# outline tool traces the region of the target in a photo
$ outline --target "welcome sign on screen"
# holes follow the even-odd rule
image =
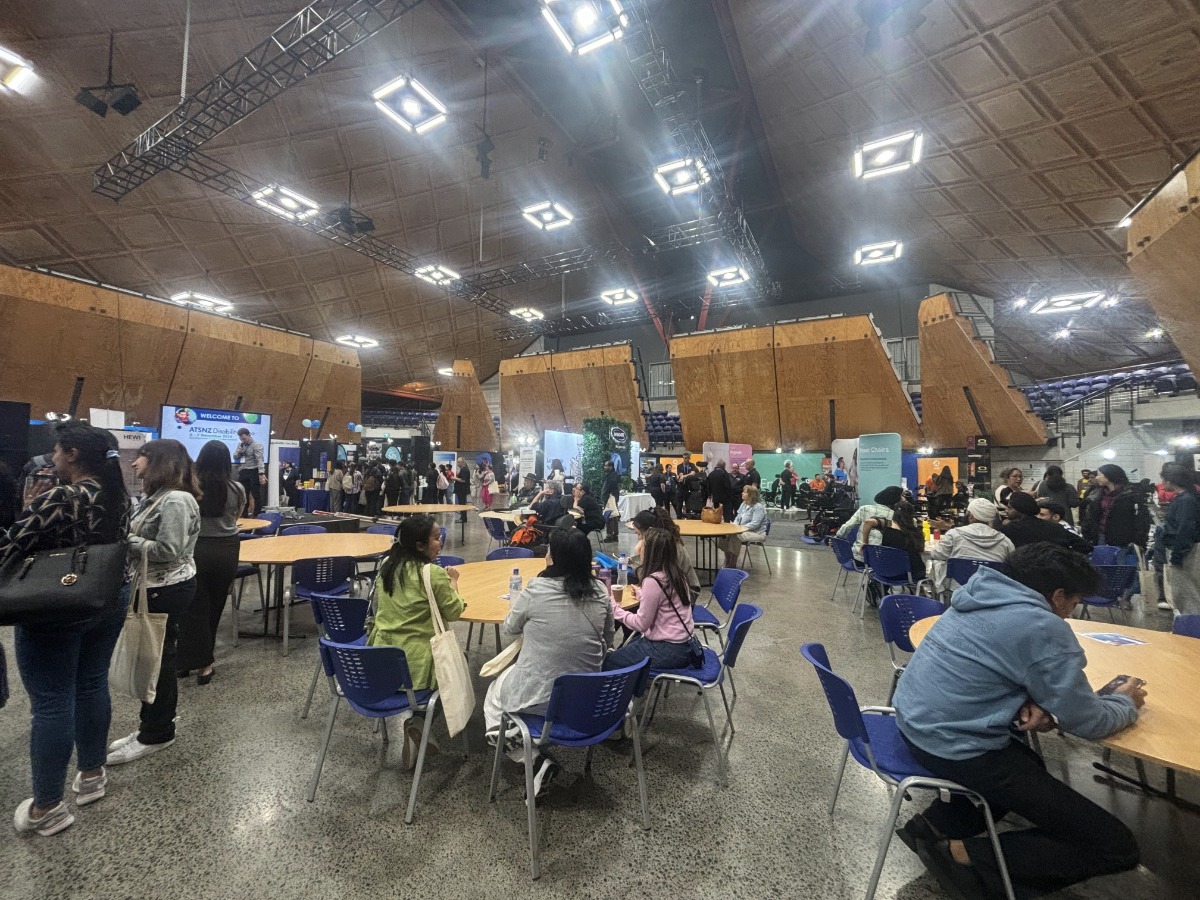
[[[269,458],[269,445],[271,429],[271,415],[225,410],[217,410],[186,406],[169,406],[163,405],[160,433],[162,438],[174,439],[183,443],[192,459],[196,459],[204,444],[211,440],[217,440],[226,444],[233,456],[239,442],[238,431],[243,428],[249,429],[254,442],[262,444],[265,458]]]

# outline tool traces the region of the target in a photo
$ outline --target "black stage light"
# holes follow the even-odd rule
[[[82,87],[75,97],[76,102],[103,118],[110,106],[120,114],[126,116],[142,104],[135,87],[132,83],[116,84],[112,80],[114,38],[110,32],[107,81],[102,85]]]
[[[75,97],[75,101],[99,116],[103,117],[106,115],[108,104],[104,101],[92,93],[91,89],[82,88]]]
[[[117,112],[124,116],[133,111],[142,104],[134,85],[117,85],[113,90],[109,104]]]

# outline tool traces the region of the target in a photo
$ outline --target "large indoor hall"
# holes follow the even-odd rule
[[[3,900],[544,896],[606,900],[663,895],[838,900],[1183,900],[1200,880],[1200,219],[1200,2],[1192,0],[164,0],[0,1],[0,807],[13,811],[0,845]]]

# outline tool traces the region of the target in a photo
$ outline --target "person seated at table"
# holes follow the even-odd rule
[[[1068,523],[1067,519],[1070,517],[1069,509],[1059,502],[1045,498],[1041,498],[1036,501],[1039,509],[1038,518],[1061,525],[1066,530],[1076,535],[1080,534],[1078,528]]]
[[[958,482],[956,490],[952,498],[952,505],[954,509],[961,511],[966,511],[972,498],[965,482]]]
[[[579,518],[575,520],[575,526],[586,535],[593,531],[599,531],[605,527],[602,508],[587,486],[581,482],[577,482],[574,486],[572,492],[573,501],[572,508],[580,514]]]
[[[640,581],[648,573],[644,568],[644,541],[646,533],[654,527],[667,531],[676,542],[680,565],[683,569],[689,586],[694,596],[698,596],[701,586],[688,550],[677,525],[666,508],[656,508],[652,510],[641,510],[630,522],[638,538],[632,555],[628,561],[629,565]]]
[[[893,507],[903,499],[904,495],[903,489],[898,486],[890,486],[880,491],[875,497],[873,503],[861,505],[855,512],[837,531],[836,536],[844,539],[855,526],[860,526],[852,549],[854,558],[861,562],[862,558],[863,531],[861,525],[870,518],[881,518],[890,519],[893,514]],[[882,531],[872,531],[871,544],[882,544]]]
[[[554,527],[567,513],[568,505],[564,505],[564,498],[561,483],[556,480],[548,479],[544,484],[542,490],[537,493],[529,505],[530,509],[538,516],[538,524],[549,527]]]
[[[604,670],[614,670],[636,664],[646,657],[650,658],[652,668],[661,669],[685,668],[689,666],[694,626],[692,612],[693,597],[678,555],[678,545],[672,535],[664,529],[652,528],[645,533],[644,542],[643,570],[647,573],[640,583],[637,610],[624,610],[614,598],[611,603],[614,620],[638,633],[620,648],[608,654],[603,666]]]
[[[996,528],[998,510],[994,503],[984,498],[971,500],[967,507],[967,525],[950,529],[935,545],[930,557],[935,560],[946,560],[954,558],[966,558],[1004,562],[1015,549],[1011,540]]]
[[[1094,692],[1084,674],[1085,654],[1066,620],[1083,596],[1096,593],[1100,579],[1088,559],[1061,546],[1040,542],[1018,548],[1009,558],[1006,575],[985,567],[953,595],[951,606],[924,638],[902,675],[894,700],[900,733],[921,767],[983,795],[997,821],[1012,811],[1033,827],[1002,832],[999,839],[1016,894],[1050,892],[1094,876],[1134,868],[1140,851],[1132,833],[1120,820],[1048,773],[1042,758],[1015,733],[1058,729],[1088,740],[1100,740],[1134,723],[1146,693],[1132,680],[1105,697]],[[947,803],[937,800],[897,832],[951,894],[957,897],[1003,896],[999,872],[981,812],[961,795]]]
[[[531,473],[524,475],[522,486],[510,499],[510,508],[518,509],[527,508],[538,494],[537,481],[536,477]]]
[[[746,484],[743,488],[741,496],[742,501],[734,518],[732,524],[745,526],[746,532],[729,535],[721,542],[725,552],[725,568],[737,568],[743,546],[749,541],[758,541],[767,539],[764,530],[767,518],[766,507],[762,502],[759,490],[751,484]]]
[[[405,653],[414,691],[433,689],[436,685],[430,641],[434,634],[432,616],[424,584],[423,570],[429,566],[432,592],[444,622],[451,622],[459,619],[467,605],[456,589],[460,573],[454,566],[444,569],[433,562],[441,550],[440,527],[431,515],[421,514],[407,517],[400,523],[395,540],[380,567],[375,586],[376,612],[367,636],[367,645],[400,647]],[[408,770],[414,767],[424,725],[423,716],[413,716],[406,722],[401,764]],[[437,746],[431,735],[427,749],[436,752]]]
[[[909,570],[914,580],[918,581],[926,577],[926,566],[922,555],[925,543],[921,530],[917,527],[912,504],[903,500],[894,505],[891,518],[879,517],[868,518],[862,525],[864,543],[874,543],[869,539],[875,530],[880,530],[880,545],[905,550],[909,559]]]
[[[521,636],[523,642],[517,660],[488,687],[483,706],[486,736],[495,743],[503,710],[544,713],[556,677],[570,673],[592,673],[600,671],[615,631],[606,586],[591,574],[591,544],[583,533],[575,529],[555,529],[551,534],[546,557],[547,567],[515,598],[501,629],[507,634]],[[559,770],[557,763],[547,754],[539,753],[534,764],[534,792],[537,796]],[[514,726],[505,736],[508,757],[516,762],[523,762],[523,751],[518,730]]]
[[[1063,546],[1080,553],[1087,554],[1091,552],[1092,544],[1058,524],[1040,519],[1038,502],[1028,494],[1020,491],[1013,491],[1009,496],[1005,516],[1006,521],[998,530],[1008,537],[1016,548],[1039,542],[1047,542]]]

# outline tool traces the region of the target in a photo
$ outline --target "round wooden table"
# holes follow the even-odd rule
[[[381,512],[385,514],[407,516],[423,514],[430,515],[446,514],[457,512],[464,513],[478,510],[475,506],[468,504],[407,504],[382,507]],[[460,521],[460,543],[465,543],[465,533],[466,515]]]
[[[273,603],[282,613],[282,654],[286,656],[289,648],[290,622],[290,604],[284,604],[283,572],[286,567],[301,559],[306,559],[338,556],[365,559],[387,553],[394,541],[391,535],[369,534],[326,533],[271,537],[242,541],[239,550],[240,564],[265,565],[274,568]]]
[[[271,526],[273,524],[271,521],[257,518],[237,518],[237,528],[239,532],[247,532]]]
[[[721,566],[718,557],[718,538],[739,534],[747,531],[746,526],[729,523],[711,523],[690,519],[676,519],[676,523],[682,536],[694,536],[696,552],[693,562],[695,570],[707,572],[709,579],[704,586],[713,584],[716,570]]]
[[[1091,620],[1067,619],[1087,657],[1085,673],[1093,688],[1098,689],[1121,673],[1146,680],[1147,700],[1135,724],[1098,742],[1105,746],[1166,767],[1200,774],[1200,705],[1195,701],[1200,694],[1200,639]],[[916,621],[908,630],[913,645],[918,646],[941,617]],[[1120,634],[1144,642],[1140,644],[1114,645],[1083,636],[1089,634]],[[1174,777],[1169,775],[1167,796],[1174,801]]]

